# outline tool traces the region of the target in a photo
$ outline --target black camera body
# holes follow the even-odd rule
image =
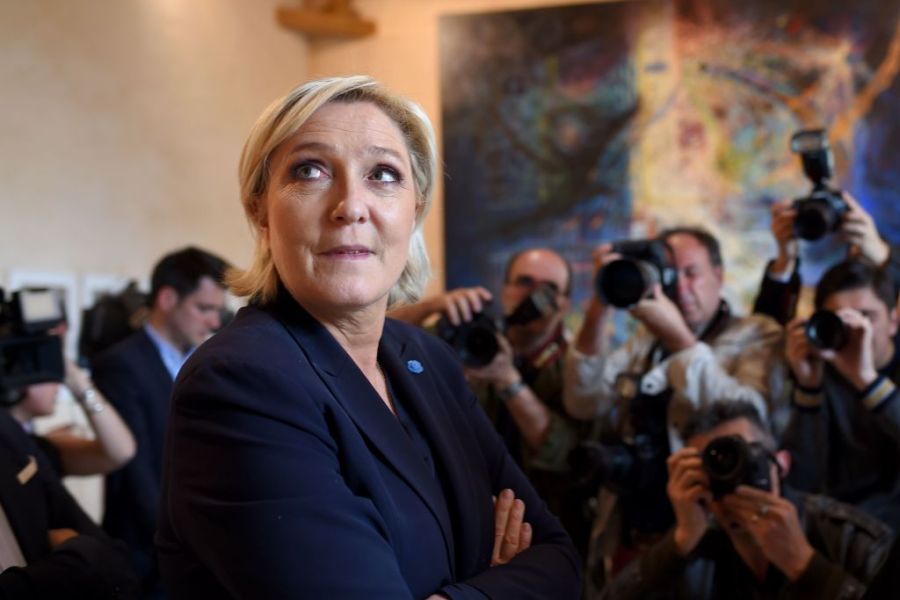
[[[51,381],[63,381],[65,372],[61,337],[47,332],[65,321],[65,313],[61,295],[53,290],[24,290],[15,292],[9,300],[0,288],[0,401],[7,403],[14,402],[17,398],[10,393],[26,386]]]
[[[805,335],[812,345],[820,349],[838,350],[846,344],[847,340],[846,328],[842,320],[836,313],[826,310],[817,310],[808,320],[805,326]]]
[[[629,308],[651,294],[654,285],[659,283],[667,296],[673,299],[677,298],[677,271],[671,256],[671,251],[666,243],[658,238],[649,240],[619,241],[612,243],[612,250],[623,257],[605,265],[599,270],[595,282],[597,294],[605,303],[620,308]]]
[[[550,286],[540,285],[527,297],[505,318],[498,318],[491,315],[489,309],[476,313],[470,321],[454,326],[445,315],[437,322],[437,335],[451,345],[463,364],[468,367],[478,368],[488,365],[501,350],[496,335],[512,326],[523,325],[552,314],[560,309],[556,301],[556,293]]]
[[[703,452],[702,461],[710,483],[710,490],[716,499],[733,492],[740,485],[748,485],[767,491],[771,490],[770,463],[770,453],[758,445],[749,443],[736,434],[717,438],[711,441]]]
[[[797,212],[793,226],[795,235],[802,239],[814,241],[836,230],[849,210],[849,206],[844,199],[840,190],[829,188],[827,182],[833,177],[833,156],[825,130],[801,130],[792,136],[791,148],[794,153],[800,154],[804,172],[813,184],[813,189],[807,197],[795,199],[793,205]]]

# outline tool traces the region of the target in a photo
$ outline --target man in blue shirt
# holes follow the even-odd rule
[[[190,354],[220,326],[220,314],[224,306],[225,292],[222,282],[227,265],[222,259],[200,249],[189,247],[167,255],[158,262],[152,274],[148,319],[142,328],[104,352],[92,362],[94,384],[116,408],[131,430],[137,443],[137,454],[128,465],[107,477],[103,526],[112,536],[122,539],[128,544],[131,561],[142,580],[144,598],[164,598],[157,571],[153,543],[158,507],[163,448],[171,389],[178,371]]]

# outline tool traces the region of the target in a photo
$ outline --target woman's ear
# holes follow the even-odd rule
[[[268,219],[267,208],[264,195],[258,194],[253,197],[252,204],[252,213],[254,216],[254,220],[257,226],[261,230],[266,231],[268,228]]]

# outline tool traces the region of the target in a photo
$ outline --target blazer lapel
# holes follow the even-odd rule
[[[434,515],[441,528],[452,567],[453,561],[452,529],[448,517],[439,500],[443,493],[440,485],[420,457],[420,453],[402,427],[349,356],[328,331],[291,298],[288,292],[281,289],[273,312],[287,328],[327,388],[382,457],[419,496]],[[400,370],[396,368],[399,360],[396,353],[382,345],[379,349],[379,359],[394,386]],[[398,393],[406,403],[408,396],[404,391]]]
[[[494,522],[480,522],[482,515],[477,508],[487,502],[487,497],[479,495],[490,489],[489,484],[485,486],[473,485],[472,477],[477,477],[481,467],[471,465],[469,460],[473,449],[479,445],[468,428],[459,426],[447,409],[447,401],[456,402],[458,399],[444,400],[445,393],[434,377],[436,365],[429,363],[430,356],[419,345],[402,339],[388,321],[383,338],[383,345],[396,347],[397,351],[385,356],[385,368],[390,365],[392,384],[408,403],[409,410],[417,416],[424,435],[430,441],[435,460],[446,479],[446,488],[453,491],[446,499],[447,508],[456,516],[457,528],[453,529],[455,546],[462,552],[459,556],[454,555],[454,565],[466,572],[471,561],[478,561],[471,549],[481,547],[480,533],[484,531],[493,532]]]

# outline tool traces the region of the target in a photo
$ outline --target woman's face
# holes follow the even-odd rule
[[[365,102],[334,102],[323,106],[294,134],[283,142],[271,156],[268,187],[264,198],[261,233],[267,237],[280,278],[295,299],[319,318],[340,318],[363,309],[385,311],[389,291],[399,278],[405,265],[416,216],[416,193],[407,146],[398,126],[375,105]]]

